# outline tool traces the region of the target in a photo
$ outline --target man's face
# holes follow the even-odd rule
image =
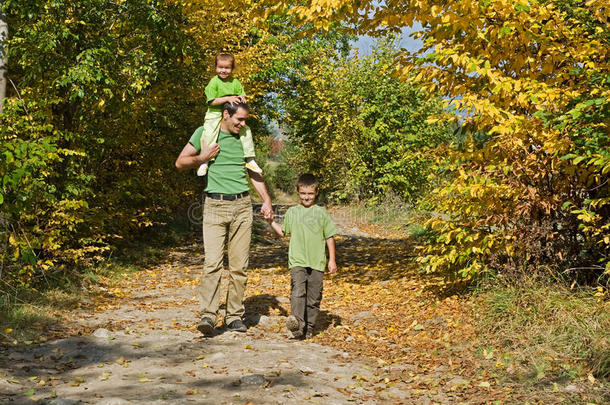
[[[249,114],[245,109],[239,107],[236,112],[232,117],[225,109],[223,112],[223,120],[225,121],[227,129],[230,133],[234,134],[238,134],[242,127],[246,126],[246,120]]]

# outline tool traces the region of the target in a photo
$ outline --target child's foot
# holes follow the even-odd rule
[[[291,315],[286,320],[286,325],[287,329],[291,332],[293,338],[297,339],[302,337],[303,336],[303,332],[300,326],[298,321],[295,317]]]
[[[263,171],[254,159],[255,158],[248,158],[245,165],[247,169],[253,172],[262,174]]]
[[[305,335],[305,339],[312,339],[314,336],[314,332],[312,331],[314,330],[308,329]]]
[[[208,168],[208,163],[206,162],[202,164],[201,164],[197,171],[197,175],[200,176],[204,176],[207,174]]]

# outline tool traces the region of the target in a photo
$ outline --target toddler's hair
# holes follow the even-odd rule
[[[230,60],[232,69],[236,68],[235,67],[235,59],[232,53],[218,53],[215,58],[215,65],[216,67],[220,59],[221,60]]]
[[[296,188],[298,192],[300,186],[314,186],[317,190],[319,186],[319,182],[318,181],[314,175],[309,173],[304,173],[306,174],[301,174],[298,178],[296,184]]]

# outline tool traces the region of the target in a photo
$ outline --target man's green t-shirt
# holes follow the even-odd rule
[[[216,156],[215,160],[210,162],[207,177],[207,185],[204,191],[208,193],[235,194],[241,193],[250,190],[246,176],[245,165],[242,143],[238,134],[234,135],[220,130],[217,141],[220,148],[220,153]],[[196,149],[199,154],[201,149],[200,142],[203,127],[199,127],[194,132],[189,141]]]
[[[221,80],[218,76],[214,76],[205,88],[205,93],[208,105],[208,111],[213,112],[221,112],[222,107],[221,105],[215,106],[209,105],[209,103],[214,99],[230,95],[245,95],[244,89],[238,79],[232,78],[226,81]]]
[[[282,225],[282,230],[286,235],[290,235],[289,256],[289,269],[296,266],[305,267],[309,267],[324,272],[326,268],[326,240],[336,234],[337,230],[327,211],[322,207],[315,205],[307,208],[301,205],[289,208],[284,217],[284,221]]]

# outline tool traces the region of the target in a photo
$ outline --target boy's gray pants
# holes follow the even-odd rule
[[[291,268],[291,313],[298,320],[301,330],[305,333],[312,331],[319,313],[323,287],[323,272],[307,267],[296,267]]]

